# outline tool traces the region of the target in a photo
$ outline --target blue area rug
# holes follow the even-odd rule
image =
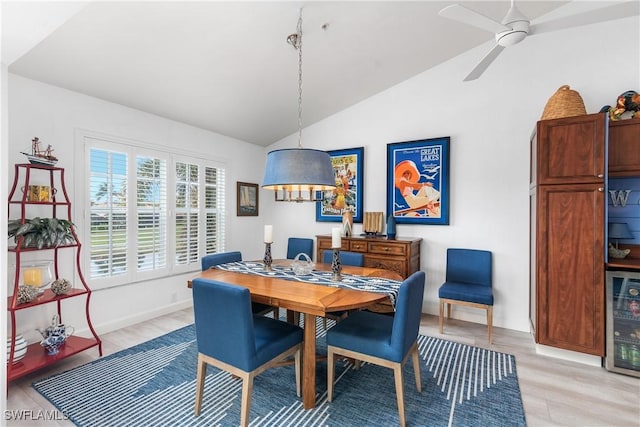
[[[34,383],[33,387],[78,426],[238,426],[241,395],[241,381],[213,367],[208,367],[201,416],[194,416],[195,383],[197,352],[194,326],[190,325],[139,345]],[[404,366],[406,424],[416,426],[522,426],[526,424],[518,383],[514,356],[426,336],[419,336],[419,349],[422,360],[422,393],[417,393],[411,361]],[[301,399],[296,396],[293,365],[268,370],[255,378],[250,417],[251,426],[383,426],[398,425],[398,415],[392,370],[365,363],[357,371],[347,362],[336,362],[336,381],[333,403],[326,401],[326,363],[320,360],[317,367],[317,407],[312,410],[303,410]],[[318,351],[325,352],[324,330],[319,319]]]

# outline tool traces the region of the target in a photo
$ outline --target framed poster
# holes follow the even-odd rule
[[[336,189],[325,192],[323,200],[316,203],[316,221],[325,221],[342,222],[343,211],[348,210],[352,212],[354,222],[361,223],[363,215],[363,186],[362,181],[363,177],[364,147],[348,149],[327,151],[330,157],[333,166],[336,183]]]
[[[387,212],[392,212],[397,224],[418,224],[449,225],[449,151],[450,137],[437,138],[387,144]]]
[[[237,182],[237,216],[258,216],[259,202],[259,197],[258,184],[241,182]]]

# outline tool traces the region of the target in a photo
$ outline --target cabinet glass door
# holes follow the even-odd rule
[[[608,370],[640,377],[640,272],[607,271],[607,345],[606,366]]]

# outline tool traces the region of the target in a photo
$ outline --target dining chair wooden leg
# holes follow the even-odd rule
[[[301,350],[299,347],[294,356],[295,362],[296,389],[297,395],[299,398],[301,395]]]
[[[493,310],[493,306],[488,306],[487,310],[487,314],[488,334],[488,338],[489,344],[492,344],[492,328]]]
[[[244,427],[248,426],[253,385],[254,374],[251,372],[247,373],[243,373],[242,378],[243,383],[242,387],[241,410],[241,416],[240,425]]]
[[[327,369],[328,373],[327,384],[327,398],[329,402],[332,402],[333,395],[334,379],[334,351],[330,346],[327,353]]]
[[[393,366],[397,398],[397,402],[399,414],[400,427],[404,427],[406,423],[405,419],[404,404],[404,395],[403,391],[404,389],[403,384],[402,363],[398,363]]]
[[[206,376],[206,370],[207,364],[203,359],[201,354],[198,355],[197,370],[196,388],[195,405],[195,414],[197,417],[200,413],[204,387],[204,383]]]
[[[443,320],[444,312],[444,302],[441,300],[440,299],[439,306],[439,333],[442,334],[443,334],[443,324],[444,318]]]
[[[419,355],[417,345],[417,343],[414,343],[413,349],[411,350],[413,354],[412,355],[414,368],[414,372],[416,381],[416,388],[418,392],[421,392],[421,373],[420,368]]]

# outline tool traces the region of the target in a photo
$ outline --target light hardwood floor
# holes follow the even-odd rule
[[[529,334],[505,329],[494,328],[494,342],[491,349],[515,355],[518,377],[528,426],[616,426],[625,427],[640,426],[640,379],[609,372],[602,368],[536,355],[532,338]],[[107,334],[103,335],[103,354],[107,355],[164,334],[193,322],[192,309],[186,309]],[[61,362],[45,372],[41,372],[19,379],[10,385],[7,400],[7,410],[30,410],[36,413],[40,410],[53,410],[53,406],[30,386],[33,381],[93,360],[97,357],[97,349],[92,349]],[[481,347],[488,347],[486,326],[454,320],[447,321],[443,335],[438,334],[438,317],[423,315],[421,333]],[[67,426],[72,424],[67,421],[18,421],[6,420],[6,414],[0,424],[11,426]]]

